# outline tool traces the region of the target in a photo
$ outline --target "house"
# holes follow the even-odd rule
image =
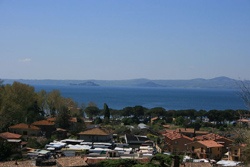
[[[41,129],[38,127],[33,125],[29,125],[24,123],[19,123],[21,124],[17,124],[9,127],[9,131],[13,133],[19,134],[23,136],[25,138],[27,138],[29,136],[40,136],[41,134]]]
[[[211,133],[204,135],[195,137],[194,140],[201,141],[208,140],[212,140],[222,145],[223,145],[222,152],[223,154],[227,152],[229,150],[227,149],[233,142],[233,140],[227,138],[219,135],[218,134]]]
[[[113,137],[112,133],[108,132],[108,131],[103,129],[99,127],[97,127],[92,129],[91,129],[78,133],[79,137],[79,139],[84,140],[86,142],[111,142],[113,138]]]
[[[70,117],[68,121],[69,123],[69,128],[70,130],[74,130],[77,126],[78,121],[76,117],[71,117],[71,119]],[[54,126],[57,120],[57,118],[55,117],[49,117],[51,118],[47,118],[47,121],[51,123],[54,123]]]
[[[191,137],[186,136],[181,133],[174,131],[169,131],[164,134],[163,133],[164,141],[164,151],[170,152],[175,154],[178,153],[185,153],[186,149],[186,144],[194,141],[190,138]]]
[[[190,154],[191,154],[191,156],[196,158],[197,156],[200,159],[206,159],[206,158],[218,160],[222,158],[222,147],[224,146],[212,140],[205,140],[203,141],[197,141],[190,143],[187,144],[187,153]]]
[[[7,132],[2,132],[4,133],[0,133],[0,141],[3,141],[8,143],[13,147],[11,148],[15,151],[20,151],[20,150],[22,147],[22,142],[21,137],[23,136],[18,134]]]
[[[250,126],[250,120],[248,119],[243,118],[238,120],[237,119],[237,124],[241,126],[248,127]]]
[[[129,144],[130,147],[135,148],[139,148],[144,142],[150,140],[146,137],[148,136],[141,136],[137,135],[125,134],[124,138],[126,143]]]
[[[84,120],[85,126],[88,128],[93,128],[95,126],[93,122],[93,120],[85,119]]]
[[[228,158],[228,160],[237,161],[241,161],[242,159],[242,154],[243,150],[246,146],[246,144],[241,144],[237,145],[232,145],[228,147],[228,152],[226,153]]]
[[[48,119],[47,120],[43,120],[37,121],[31,124],[33,125],[40,128],[41,129],[41,133],[48,138],[50,138],[52,134],[52,131],[53,133],[56,129],[55,126],[55,122]]]

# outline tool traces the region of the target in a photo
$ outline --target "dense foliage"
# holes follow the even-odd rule
[[[54,90],[48,93],[43,90],[39,92],[35,92],[34,87],[24,84],[18,82],[14,82],[11,86],[10,84],[5,85],[1,84],[0,87],[0,123],[1,131],[6,131],[9,126],[20,123],[32,124],[33,122],[44,119],[48,116],[53,117],[53,116],[57,117],[56,123],[57,127],[66,128],[66,130],[69,126],[69,121],[70,117],[75,116],[82,116],[78,107],[76,103],[71,99],[62,97],[59,90]]]

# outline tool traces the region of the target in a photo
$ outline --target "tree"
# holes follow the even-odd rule
[[[182,126],[185,120],[182,116],[180,116],[176,118],[175,121],[176,126],[177,125],[181,125]]]
[[[205,116],[207,112],[208,111],[203,110],[199,110],[198,113],[197,111],[195,116],[200,118],[200,119],[202,123],[203,119]]]
[[[85,111],[86,105],[83,103],[81,103],[79,112],[80,116],[85,118],[85,114],[84,109]]]
[[[68,129],[70,126],[70,117],[71,117],[69,113],[69,111],[67,107],[63,106],[61,110],[59,112],[56,118],[56,126],[60,128]]]
[[[95,117],[99,115],[100,113],[100,109],[98,107],[94,106],[89,106],[85,108],[85,112],[90,119],[94,119],[92,118]]]
[[[164,116],[166,112],[166,110],[164,108],[160,107],[157,107],[153,108],[147,111],[147,115],[151,116],[152,117],[160,116]]]
[[[30,124],[38,120],[40,120],[44,118],[44,111],[42,111],[38,105],[37,101],[35,101],[33,105],[34,106],[32,106],[27,110],[27,114],[26,118],[27,116],[26,123],[29,124]]]
[[[52,91],[48,94],[47,103],[49,107],[49,111],[51,116],[56,116],[58,111],[63,106],[62,101],[62,99],[61,94],[59,90],[54,90]]]
[[[113,109],[110,110],[110,115],[111,115],[113,120],[115,120],[121,117],[122,111]]]
[[[208,118],[210,122],[216,122],[217,125],[218,122],[218,118],[217,118],[219,114],[218,111],[219,110],[211,110],[209,111],[208,111],[206,115]]]
[[[0,80],[0,86],[2,86],[4,81],[1,79]]]
[[[49,115],[48,110],[49,112],[48,100],[47,102],[48,98],[48,95],[46,91],[45,90],[41,90],[41,91],[37,93],[37,101],[38,105],[40,108],[40,110],[44,112],[44,114],[48,116]]]
[[[0,140],[0,161],[6,160],[12,153],[11,148],[12,148],[10,144],[9,143],[2,140]]]
[[[123,108],[122,112],[122,116],[127,117],[131,116],[133,113],[133,108],[131,107],[126,107],[124,108]]]
[[[160,164],[161,167],[166,167],[171,165],[172,161],[171,157],[167,155],[161,154],[156,154],[155,156],[151,158],[150,162],[153,163],[154,163],[155,161],[159,163],[156,164]]]
[[[27,111],[34,106],[37,97],[33,87],[28,85],[17,82],[15,82],[11,85],[6,85],[2,88],[1,95],[2,102],[0,110],[0,118],[1,128],[3,128],[4,129],[13,124],[21,123],[22,122],[26,122],[27,118]]]
[[[104,114],[104,121],[105,123],[109,123],[110,119],[110,111],[108,106],[105,102],[104,105],[104,110],[103,108]]]
[[[241,127],[240,126],[238,130],[236,126],[236,130],[235,130],[238,134],[239,135],[238,140],[239,144],[246,144],[246,145],[243,149],[243,154],[242,152],[243,157],[242,161],[247,165],[249,165],[250,163],[250,132],[248,128]],[[249,110],[250,108],[250,83],[244,82],[242,81],[240,85],[241,93],[240,92],[241,97],[245,103],[245,104]],[[246,116],[243,114],[239,116],[242,117]]]
[[[86,126],[83,119],[78,115],[77,117],[76,115],[77,122],[73,124],[74,126],[75,127],[71,128],[73,130],[70,131],[72,135],[78,135],[76,134],[82,131],[86,128]]]
[[[243,81],[239,84],[240,90],[241,90],[240,95],[245,104],[248,109],[250,109],[250,83],[248,83]]]
[[[144,116],[144,115],[145,110],[144,107],[140,106],[135,106],[133,109],[133,114],[134,116],[139,118]]]

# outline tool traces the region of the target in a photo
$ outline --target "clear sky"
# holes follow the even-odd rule
[[[244,0],[66,0],[0,0],[0,78],[5,79],[86,79],[116,80],[141,78],[156,79],[178,79],[211,78],[221,76],[225,76],[237,79],[250,79],[250,0]]]

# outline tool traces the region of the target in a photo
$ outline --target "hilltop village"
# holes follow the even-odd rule
[[[5,85],[1,84],[0,115],[1,130],[0,137],[0,166],[56,166],[60,167],[103,166],[151,167],[158,166],[202,166],[206,167],[215,166],[246,166],[249,162],[249,127],[250,123],[248,111],[238,111],[230,110],[220,111],[216,110],[206,111],[187,110],[173,111],[167,111],[160,107],[148,109],[141,106],[127,107],[121,110],[111,110],[106,103],[101,110],[93,103],[80,107],[70,99],[61,97],[60,92],[56,90],[48,93],[44,91],[36,93],[33,87],[16,82],[11,85]]]

